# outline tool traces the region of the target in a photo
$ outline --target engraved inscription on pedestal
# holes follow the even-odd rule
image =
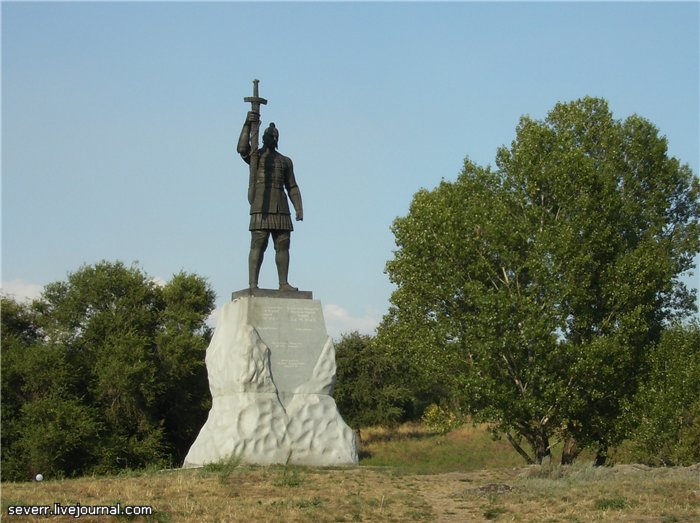
[[[251,308],[249,312],[251,320],[263,342],[270,348],[272,377],[280,393],[292,392],[299,386],[309,380],[327,338],[326,330],[320,301],[315,300],[293,299],[256,298],[249,302]]]

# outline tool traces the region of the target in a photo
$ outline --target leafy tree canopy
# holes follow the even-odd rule
[[[40,299],[27,306],[2,298],[2,401],[3,417],[2,432],[3,474],[4,478],[25,479],[35,471],[56,475],[70,475],[88,472],[104,472],[153,464],[180,461],[204,421],[210,400],[203,357],[211,334],[204,321],[213,308],[215,295],[205,280],[193,274],[179,273],[162,286],[136,266],[127,267],[123,263],[103,261],[94,265],[84,266],[61,281],[47,285]]]
[[[444,181],[432,191],[420,190],[414,197],[407,216],[396,219],[393,225],[397,249],[386,270],[397,287],[391,298],[392,305],[377,334],[381,342],[408,353],[428,381],[441,380],[477,419],[491,422],[529,462],[539,462],[547,456],[555,439],[566,438],[564,461],[573,459],[582,446],[596,446],[602,463],[608,446],[621,440],[626,430],[619,422],[644,373],[644,352],[659,339],[665,325],[694,311],[693,295],[678,278],[692,267],[693,256],[700,250],[700,209],[698,181],[689,168],[667,154],[667,141],[650,122],[636,115],[621,121],[614,119],[604,99],[588,98],[556,105],[543,122],[523,116],[511,145],[497,151],[496,169],[480,167],[467,159],[456,182]],[[525,439],[532,453],[520,444]]]

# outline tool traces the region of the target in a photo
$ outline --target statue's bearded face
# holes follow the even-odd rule
[[[273,149],[277,149],[278,143],[279,132],[275,129],[268,129],[264,132],[262,140],[264,145],[268,148]]]

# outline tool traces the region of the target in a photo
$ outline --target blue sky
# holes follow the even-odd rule
[[[389,228],[394,218],[406,213],[413,193],[457,176],[466,155],[481,165],[493,164],[497,147],[510,143],[521,115],[542,119],[555,103],[588,95],[605,97],[617,119],[637,113],[651,120],[668,137],[670,153],[699,173],[699,3],[398,3],[169,3],[2,3],[2,282],[5,292],[34,296],[44,284],[62,279],[85,263],[107,260],[137,261],[152,276],[166,280],[181,269],[209,278],[220,306],[247,283],[248,224],[247,167],[234,150],[255,77],[260,79],[260,94],[270,101],[262,110],[263,126],[274,120],[280,131],[280,151],[292,158],[304,201],[305,217],[292,235],[290,281],[323,302],[331,335],[355,329],[370,333],[386,311],[392,287],[383,271],[395,245]],[[275,264],[269,252],[261,274],[261,286],[276,287]],[[697,275],[685,280],[697,287]]]

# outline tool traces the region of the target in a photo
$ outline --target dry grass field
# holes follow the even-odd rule
[[[97,505],[151,505],[154,512],[151,516],[81,516],[78,521],[228,522],[267,521],[275,522],[428,521],[560,521],[564,522],[613,521],[683,522],[700,521],[700,465],[684,468],[653,468],[626,464],[595,468],[584,462],[571,467],[549,466],[523,466],[518,456],[502,441],[492,441],[483,427],[468,427],[443,435],[431,435],[414,425],[395,431],[369,430],[362,433],[363,442],[361,466],[348,468],[312,468],[289,466],[251,467],[232,463],[209,466],[202,469],[135,472],[113,476],[2,484],[2,521],[76,521],[75,517],[9,516],[9,507],[52,504],[92,506]]]

